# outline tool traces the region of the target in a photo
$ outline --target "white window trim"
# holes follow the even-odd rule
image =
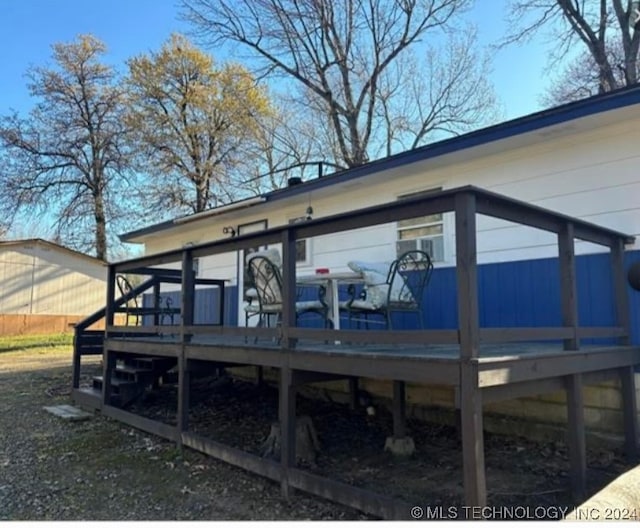
[[[306,249],[305,253],[306,258],[304,261],[300,261],[296,260],[296,265],[303,267],[308,267],[312,266],[312,242],[311,238],[299,239],[304,240],[306,245]],[[293,217],[288,220],[288,224],[293,224],[302,222],[307,221],[307,217],[301,216],[299,217]]]
[[[439,266],[449,263],[451,261],[452,257],[450,250],[450,236],[452,228],[451,213],[446,213],[442,213],[442,226],[443,254],[441,260],[434,260],[434,265]],[[396,194],[396,200],[398,200],[419,193],[433,191],[435,192],[445,190],[446,186],[442,183],[435,183],[426,187],[422,187],[410,189],[406,189],[401,192]],[[395,228],[394,253],[396,249],[396,242],[400,240],[398,234],[402,229],[397,221]],[[431,237],[419,237],[422,238],[433,238]]]

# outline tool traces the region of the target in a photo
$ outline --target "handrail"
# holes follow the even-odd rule
[[[149,288],[155,285],[158,281],[158,277],[152,277],[134,288],[124,295],[114,301],[114,306],[119,306],[142,293]],[[85,329],[92,324],[98,321],[106,315],[106,306],[103,307],[75,325],[76,332],[80,330],[80,331]]]
[[[616,321],[609,330],[597,330],[597,336],[616,336],[619,343],[624,344],[630,335],[624,281],[624,245],[635,241],[633,236],[560,213],[473,186],[465,186],[409,198],[405,198],[357,210],[314,219],[304,222],[283,225],[256,232],[178,249],[116,263],[110,265],[110,276],[125,272],[142,273],[151,267],[169,263],[182,265],[181,279],[174,275],[174,280],[183,284],[183,308],[193,310],[195,282],[189,273],[195,258],[226,253],[269,244],[281,244],[285,283],[281,327],[284,336],[281,341],[283,349],[295,342],[296,332],[291,315],[295,313],[295,301],[292,293],[295,289],[295,244],[296,240],[346,231],[434,214],[452,212],[455,217],[455,258],[459,341],[461,349],[470,357],[476,357],[481,342],[487,339],[519,339],[528,335],[544,338],[544,331],[537,330],[520,335],[506,329],[498,332],[481,330],[478,301],[477,216],[484,215],[547,231],[556,234],[560,269],[559,297],[562,317],[561,326],[565,349],[579,349],[581,339],[590,332],[579,326],[576,289],[577,284],[574,239],[580,239],[610,248],[616,308]],[[183,337],[190,321],[183,318],[181,329]],[[558,337],[557,329],[546,329],[550,337]]]
[[[631,235],[607,228],[576,218],[473,186],[464,186],[427,195],[404,199],[368,207],[353,211],[314,219],[301,223],[283,225],[222,240],[218,240],[188,247],[194,257],[223,253],[268,244],[281,242],[284,232],[292,232],[297,239],[333,233],[430,214],[451,212],[455,210],[455,198],[465,193],[476,197],[478,213],[557,233],[566,223],[571,223],[574,227],[576,238],[611,247],[617,239],[626,244],[634,243],[635,238]],[[114,264],[116,272],[128,272],[140,273],[149,266],[180,261],[183,249],[169,251],[119,262]]]

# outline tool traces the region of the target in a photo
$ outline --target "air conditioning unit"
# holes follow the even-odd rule
[[[398,240],[396,243],[396,251],[397,257],[409,251],[419,250],[425,252],[432,258],[434,257],[434,241],[431,239],[418,238],[416,239]]]

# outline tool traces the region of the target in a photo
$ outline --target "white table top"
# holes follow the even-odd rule
[[[297,276],[296,278],[296,282],[301,283],[307,283],[311,284],[316,283],[321,283],[329,281],[336,281],[353,282],[351,283],[363,282],[363,278],[361,274],[353,272],[332,272],[328,273],[320,273]]]

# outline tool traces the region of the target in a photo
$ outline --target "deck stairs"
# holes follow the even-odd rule
[[[111,398],[109,404],[116,407],[125,408],[131,404],[145,393],[148,389],[157,388],[162,382],[173,381],[174,373],[169,372],[177,365],[177,360],[173,358],[149,356],[125,356],[118,359],[111,376]],[[92,380],[92,387],[81,389],[87,396],[102,398],[103,376],[94,376]]]

